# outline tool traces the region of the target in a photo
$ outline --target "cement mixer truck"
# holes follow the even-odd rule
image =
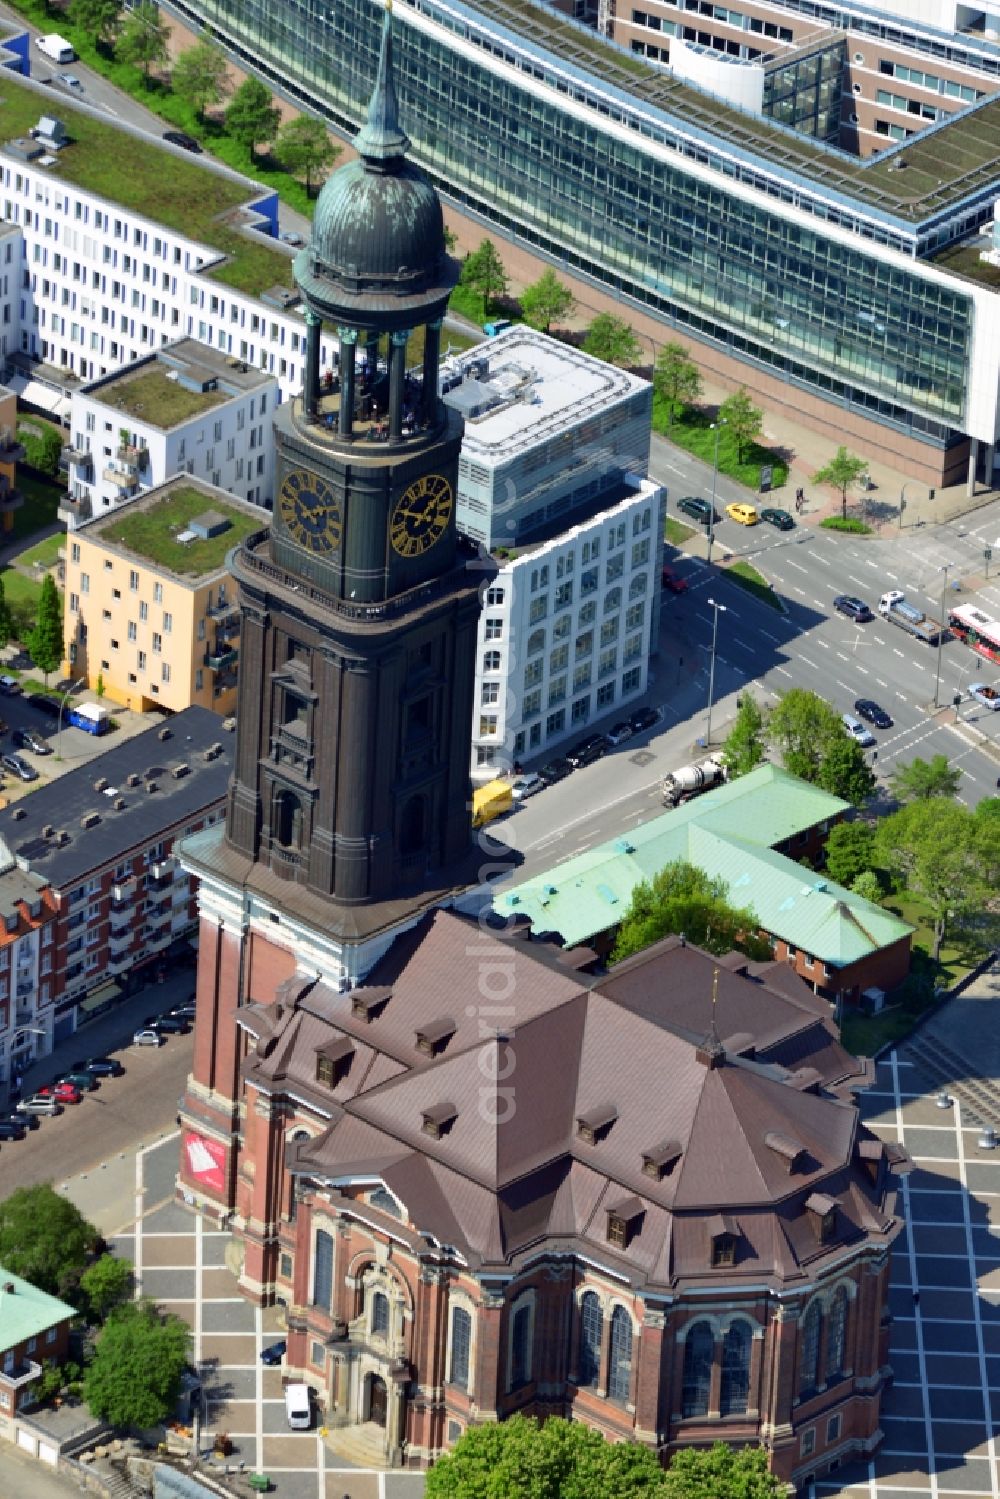
[[[713,755],[700,762],[686,766],[664,777],[662,784],[663,805],[667,807],[674,807],[725,781],[726,769],[721,756]]]

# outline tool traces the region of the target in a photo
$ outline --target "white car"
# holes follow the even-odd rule
[[[533,795],[542,790],[545,783],[537,773],[529,772],[516,776],[511,785],[511,794],[515,801],[521,801]]]
[[[83,93],[83,85],[80,79],[75,75],[71,73],[57,75],[58,83],[70,90],[79,93]]]
[[[993,711],[1000,710],[1000,690],[983,683],[972,683],[968,689],[970,698]]]
[[[872,746],[876,743],[875,737],[867,727],[858,718],[845,712],[842,716],[842,721],[847,732],[859,745],[866,748]]]
[[[165,1038],[164,1034],[151,1027],[142,1027],[133,1034],[133,1044],[139,1046],[153,1046],[158,1047],[164,1044]]]

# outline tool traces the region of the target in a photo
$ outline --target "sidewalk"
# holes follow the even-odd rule
[[[900,499],[905,489],[904,527],[949,521],[998,497],[1000,491],[981,488],[971,499],[964,483],[937,490],[935,500],[929,500],[927,485],[874,458],[868,468],[876,488],[868,494],[869,521],[876,529],[898,525]],[[806,427],[781,411],[765,409],[762,443],[792,453],[787,486],[773,494],[772,503],[792,510],[795,488],[804,487],[807,498],[806,523],[818,524],[826,516],[840,513],[840,496],[833,490],[818,490],[811,477],[831,460],[837,447],[829,436]],[[598,312],[623,317],[633,328],[647,350],[650,366],[661,346],[675,336],[689,346],[703,378],[701,404],[715,407],[733,391],[705,373],[696,342],[680,331],[608,295],[562,266],[556,273],[572,289],[577,309],[564,325],[578,331],[586,328]],[[485,236],[495,239],[509,277],[510,292],[515,297],[552,265],[519,243],[513,243],[498,229],[464,217],[448,203],[444,205],[446,225],[457,238],[453,253],[460,258],[477,247]],[[855,489],[849,496],[849,514],[861,516],[861,495]],[[746,386],[754,394],[754,371],[747,365]]]

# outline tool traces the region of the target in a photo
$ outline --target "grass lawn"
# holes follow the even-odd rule
[[[101,538],[166,568],[179,576],[195,577],[220,569],[229,550],[262,527],[263,520],[220,502],[208,501],[203,492],[180,483],[156,502],[129,508],[128,513],[112,514],[100,529]],[[208,510],[220,513],[232,522],[227,530],[216,536],[184,543],[177,540],[177,535],[188,528],[190,521]]]
[[[66,536],[62,531],[49,536],[27,550],[18,554],[16,561],[19,566],[31,569],[38,563],[44,569],[54,566],[58,559],[59,551],[65,546]]]
[[[778,612],[785,612],[773,588],[754,567],[744,561],[737,561],[725,569],[725,575],[758,600]]]
[[[787,465],[777,454],[755,442],[740,458],[733,437],[724,426],[720,432],[718,444],[719,471],[735,479],[754,491],[759,491],[761,466],[770,465],[772,469],[771,489],[779,489],[786,483],[788,474]],[[714,464],[716,433],[712,428],[709,412],[696,408],[688,408],[669,425],[664,404],[657,398],[653,398],[653,428],[678,446],[698,456],[710,465]]]
[[[680,546],[695,533],[693,528],[669,516],[665,519],[664,533],[665,539],[674,546]]]

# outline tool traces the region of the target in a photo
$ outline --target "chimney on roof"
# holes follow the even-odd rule
[[[126,781],[127,786],[132,787],[138,786],[140,782],[140,778],[138,774],[134,772],[128,774]]]
[[[126,809],[127,803],[125,798],[119,796],[113,801],[113,806],[116,811],[122,811]]]
[[[450,1131],[458,1115],[457,1107],[453,1103],[443,1102],[431,1106],[422,1111],[422,1131],[432,1138],[438,1139]]]
[[[442,1017],[416,1030],[416,1049],[424,1055],[435,1056],[444,1050],[457,1029],[456,1022],[450,1018]]]
[[[95,791],[102,792],[106,789],[109,783],[106,777],[98,777],[93,784]]]
[[[100,814],[96,812],[91,812],[84,815],[80,821],[80,826],[84,829],[89,829],[100,823]]]
[[[172,736],[172,732],[169,727],[163,726],[158,732],[157,736],[160,741],[164,741],[169,740]]]
[[[577,1137],[586,1144],[593,1145],[606,1137],[618,1117],[618,1110],[613,1104],[604,1104],[590,1109],[576,1118]]]
[[[56,832],[52,825],[44,825],[42,829],[42,836],[47,839],[52,838]]]
[[[13,1295],[16,1294],[16,1289],[13,1282],[9,1281],[3,1284],[2,1289],[4,1293]]]
[[[781,1131],[767,1131],[764,1136],[764,1145],[777,1156],[789,1175],[803,1167],[807,1152],[799,1141]]]
[[[25,809],[21,806],[16,806],[13,810],[12,814],[13,820],[22,820],[27,816]]]
[[[174,779],[182,779],[190,773],[190,767],[185,763],[181,763],[171,768],[171,774]]]
[[[157,791],[158,787],[158,783],[154,780],[151,779],[146,782],[146,792],[151,794]]]

